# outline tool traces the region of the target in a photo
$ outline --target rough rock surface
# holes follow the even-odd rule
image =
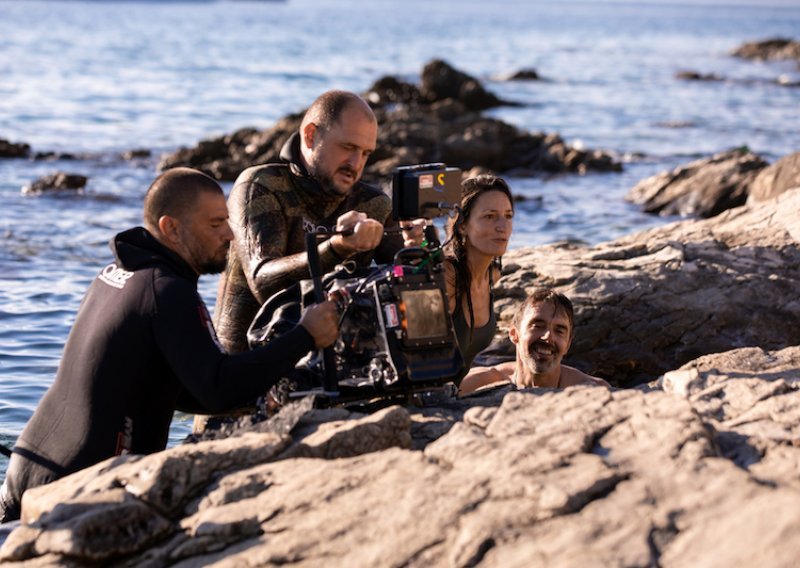
[[[734,50],[731,55],[743,58],[761,60],[770,60],[793,59],[800,61],[800,42],[795,41],[783,38],[773,38],[768,40],[746,43]]]
[[[790,189],[800,188],[800,151],[784,157],[761,171],[754,180],[751,185],[747,202],[763,201],[774,197]]]
[[[626,199],[643,206],[643,211],[665,215],[673,215],[711,217],[725,210],[745,204],[751,184],[761,170],[767,167],[767,162],[758,156],[744,149],[735,149],[716,154],[709,158],[694,161],[668,172],[664,172],[641,181],[627,194]]]
[[[511,251],[505,255],[503,274],[497,284],[495,307],[501,312],[501,328],[506,327],[518,303],[538,286],[554,286],[571,298],[576,306],[576,335],[567,361],[620,387],[645,382],[702,355],[744,346],[760,346],[768,350],[800,343],[800,190],[791,190],[772,200],[730,210],[712,219],[682,221],[592,247],[564,243]],[[513,358],[513,348],[502,328],[493,349],[495,358]]]
[[[26,195],[38,195],[46,193],[53,193],[66,192],[73,193],[82,191],[86,185],[88,177],[78,174],[73,174],[61,172],[45,176],[36,180],[29,185],[22,188],[22,193]]]
[[[500,120],[485,116],[479,111],[505,103],[484,89],[476,79],[453,68],[443,61],[435,60],[426,65],[422,72],[422,82],[419,87],[392,77],[381,77],[363,96],[374,108],[380,127],[376,151],[371,156],[364,173],[364,180],[384,185],[395,166],[444,161],[449,165],[467,169],[478,166],[501,173],[512,172],[518,176],[547,172],[621,171],[621,165],[611,154],[597,150],[579,150],[568,145],[556,134],[535,133],[524,131]],[[284,117],[272,129],[261,131],[247,127],[226,136],[200,142],[195,148],[184,148],[162,158],[159,168],[166,169],[177,166],[196,167],[218,179],[231,181],[250,165],[277,161],[282,145],[299,127],[303,112]]]
[[[283,409],[277,416],[231,433],[231,437],[183,445],[154,455],[116,457],[24,495],[22,525],[10,534],[0,550],[0,560],[27,566],[73,565],[164,566],[493,566],[795,566],[800,550],[800,398],[800,188],[770,200],[728,211],[712,219],[677,223],[597,246],[553,245],[509,253],[497,296],[506,322],[516,302],[535,286],[552,285],[567,293],[577,305],[577,337],[572,350],[588,370],[622,383],[649,378],[648,384],[625,390],[585,387],[515,391],[503,385],[461,400],[445,399],[424,408],[392,406],[367,416],[342,409],[317,410],[307,398]]]
[[[700,359],[662,377],[663,386],[613,391],[600,387],[574,387],[561,391],[542,389],[516,392],[504,387],[433,410],[391,407],[369,417],[352,416],[331,425],[342,438],[384,440],[360,455],[322,451],[323,442],[273,433],[247,432],[237,437],[174,448],[152,456],[116,458],[25,495],[25,523],[11,534],[0,552],[4,561],[38,565],[84,565],[94,562],[124,566],[504,566],[794,566],[800,553],[800,467],[800,347],[779,350],[741,349]],[[395,444],[438,413],[457,419],[416,450]],[[289,457],[292,446],[317,446],[316,457]]]

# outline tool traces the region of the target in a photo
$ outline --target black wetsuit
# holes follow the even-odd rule
[[[265,393],[287,371],[315,345],[312,337],[301,325],[260,349],[233,356],[227,355],[220,346],[206,308],[197,291],[197,274],[181,257],[165,247],[143,228],[135,228],[117,235],[110,243],[117,259],[102,270],[88,290],[67,341],[55,381],[45,395],[17,442],[0,496],[8,521],[16,517],[22,492],[114,456],[124,453],[148,454],[166,448],[170,423],[175,409],[191,412],[226,412]]]
[[[296,132],[283,147],[281,157],[284,162],[251,167],[239,175],[228,198],[230,224],[235,236],[227,267],[220,281],[215,310],[215,326],[224,347],[232,354],[247,350],[246,332],[261,305],[273,294],[300,280],[309,278],[307,258],[305,254],[305,235],[308,229],[333,230],[340,215],[353,210],[359,211],[389,227],[394,227],[397,223],[391,219],[391,199],[379,189],[359,181],[346,197],[332,196],[326,193],[315,179],[308,174],[300,160],[300,137]],[[373,254],[378,263],[388,263],[403,244],[401,235],[395,234],[385,237]],[[317,247],[323,272],[331,271],[341,260],[326,240]],[[361,265],[368,265],[373,255],[372,251],[353,258]]]

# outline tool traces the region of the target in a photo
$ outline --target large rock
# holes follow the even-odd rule
[[[423,68],[421,87],[417,87],[393,77],[380,78],[363,96],[374,108],[380,127],[376,150],[371,156],[364,173],[364,180],[382,185],[388,184],[392,170],[395,166],[444,161],[450,165],[468,169],[478,166],[500,173],[527,175],[542,173],[602,171],[620,171],[623,167],[610,153],[597,150],[581,150],[569,146],[556,134],[528,132],[497,119],[483,116],[479,111],[504,102],[485,90],[478,81],[440,60],[435,60]],[[298,130],[303,112],[282,118],[272,129],[264,131],[246,128],[229,135],[200,142],[195,148],[184,148],[162,158],[159,169],[183,166],[199,168],[217,179],[232,181],[247,167],[257,164],[278,161],[281,148],[290,135]]]
[[[770,60],[793,59],[800,61],[800,42],[784,38],[774,38],[769,40],[745,43],[733,51],[732,55],[743,58],[759,60]]]
[[[784,157],[761,171],[753,181],[749,190],[748,202],[763,201],[774,197],[790,189],[800,188],[800,151]]]
[[[593,247],[565,243],[512,251],[504,255],[504,273],[497,285],[496,304],[504,329],[520,300],[539,286],[553,286],[567,294],[576,305],[576,334],[568,361],[619,386],[646,382],[699,356],[738,347],[757,346],[770,350],[800,343],[800,189],[783,193],[773,200],[734,209],[708,220],[675,223]],[[501,328],[494,355],[513,359],[513,348]]]
[[[670,172],[664,172],[641,181],[627,194],[626,199],[643,206],[643,211],[665,215],[673,215],[711,217],[725,210],[745,204],[751,184],[761,170],[767,167],[767,163],[760,157],[744,149],[734,149],[678,167]]]
[[[42,177],[23,187],[21,191],[24,195],[58,194],[65,193],[79,193],[83,191],[88,181],[87,176],[62,172],[55,173]]]
[[[799,408],[800,356],[796,348],[781,351],[741,350],[700,360],[664,378],[665,391],[654,388],[612,391],[601,387],[574,387],[561,391],[542,389],[514,392],[507,387],[448,404],[460,417],[449,430],[415,451],[394,446],[347,458],[323,452],[316,457],[277,458],[275,447],[285,439],[278,435],[252,432],[233,438],[171,449],[157,455],[109,462],[47,486],[62,499],[50,498],[53,509],[14,531],[0,552],[3,559],[46,565],[98,563],[135,566],[258,566],[288,564],[299,566],[519,566],[542,565],[593,566],[794,566],[800,551],[800,541],[791,536],[800,531]],[[208,464],[223,459],[223,449],[233,453],[216,472],[204,465],[193,475],[196,489],[170,501],[179,507],[152,507],[146,485],[186,487],[184,473],[175,478],[154,464],[185,461],[177,470],[186,473],[197,460]],[[371,418],[373,423],[393,424],[400,431],[432,414],[392,407]],[[45,523],[46,516],[78,506],[81,513]],[[104,518],[104,529],[85,530],[85,517]],[[367,426],[367,418],[350,420],[356,429]]]
[[[422,70],[420,94],[431,103],[451,99],[461,101],[468,110],[479,111],[508,104],[486,90],[477,79],[454,68],[445,61],[437,59],[426,64]]]
[[[11,142],[5,139],[0,139],[0,158],[24,158],[30,156],[30,145],[26,143],[17,143]]]

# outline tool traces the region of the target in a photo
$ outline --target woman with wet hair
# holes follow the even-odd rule
[[[496,318],[493,307],[493,284],[499,278],[500,258],[506,251],[512,231],[514,211],[513,197],[507,183],[501,178],[490,175],[480,175],[462,181],[462,196],[458,212],[448,225],[448,241],[444,263],[449,307],[460,348],[464,357],[465,368],[457,383],[469,369],[476,355],[491,343],[496,329]]]

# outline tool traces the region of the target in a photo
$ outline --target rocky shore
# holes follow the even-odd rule
[[[30,566],[59,565],[181,566],[220,565],[443,566],[616,565],[639,566],[792,566],[800,553],[796,534],[800,525],[800,349],[800,188],[705,219],[683,221],[591,248],[562,244],[511,252],[498,285],[503,322],[525,292],[539,285],[555,286],[575,299],[577,336],[570,361],[621,385],[639,383],[636,388],[575,387],[561,391],[496,389],[426,408],[392,406],[371,415],[313,408],[308,399],[285,408],[279,416],[224,439],[183,445],[154,455],[117,457],[25,495],[22,526],[11,533],[0,552],[1,559]]]

